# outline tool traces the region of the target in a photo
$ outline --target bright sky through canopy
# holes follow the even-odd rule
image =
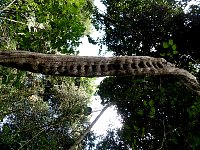
[[[120,128],[121,126],[121,124],[119,120],[120,118],[117,114],[116,110],[114,110],[114,107],[109,107],[104,113],[93,127],[92,129],[97,135],[104,134],[104,135],[106,134],[106,130],[110,127],[115,128]],[[86,36],[81,39],[82,43],[78,49],[80,52],[79,56],[98,56],[100,47],[98,45],[94,45],[89,43],[87,38]],[[100,110],[104,107],[100,104],[101,101],[99,96],[93,96],[93,100],[91,106],[94,112],[96,110]],[[104,5],[99,1],[101,0],[95,0],[94,4],[101,10],[99,11],[104,11],[105,9]],[[93,34],[89,35],[95,39],[98,37],[100,37],[104,34],[101,32],[101,33],[93,29],[92,33]],[[100,112],[101,111],[98,111],[91,114],[91,122],[95,119]],[[97,78],[96,82],[97,86],[103,79],[102,76],[101,78]],[[106,56],[112,56],[112,53],[106,53],[105,57]],[[103,47],[103,50],[102,52],[104,55],[106,47]]]
[[[99,135],[102,134],[106,134],[106,130],[110,127],[115,128],[119,128],[121,127],[120,118],[117,114],[116,110],[114,110],[114,107],[109,107],[111,108],[108,108],[97,122],[92,129],[93,131]],[[99,46],[97,45],[93,45],[89,43],[87,38],[86,36],[81,39],[82,43],[78,49],[80,52],[80,54],[78,55],[85,56],[98,56],[99,52]],[[99,96],[93,96],[93,101],[91,105],[91,106],[94,111],[96,110],[100,110],[104,107],[100,104],[101,101]],[[98,8],[101,12],[104,12],[106,8],[105,7],[100,1],[101,0],[95,0],[94,3]],[[95,39],[98,37],[100,37],[103,35],[103,31],[99,32],[94,29],[91,35],[89,35]],[[100,112],[98,111],[99,112],[92,113],[91,122],[93,121]],[[97,78],[96,82],[97,86],[103,80],[102,76],[101,78]],[[197,1],[192,0],[188,5],[191,5],[197,3]],[[106,56],[112,56],[112,53],[106,53],[105,57]],[[104,47],[102,52],[104,55],[106,48],[106,47]],[[186,8],[186,12],[189,7],[190,6],[188,6]]]

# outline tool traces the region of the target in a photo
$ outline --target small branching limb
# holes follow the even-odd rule
[[[28,24],[18,21],[7,18],[3,17],[0,17],[0,19],[7,20],[11,22],[17,23],[25,25],[26,25]]]
[[[26,25],[28,24],[22,22],[11,19],[3,17],[0,17],[0,19],[6,20],[12,22],[21,24]],[[1,14],[2,12],[9,9],[13,3],[17,1],[18,0],[13,0],[11,3],[1,10],[0,11]]]
[[[42,129],[42,130],[35,135],[34,135],[32,139],[28,140],[25,144],[21,145],[21,146],[18,150],[24,149],[22,148],[27,145],[31,142],[31,141],[37,137],[43,132],[47,129]]]
[[[163,119],[163,137],[160,148],[156,149],[159,150],[161,150],[163,148],[165,140],[166,140],[166,134],[167,136],[165,129],[165,124]]]
[[[162,150],[164,145],[167,138],[167,135],[174,132],[178,132],[177,131],[179,127],[172,130],[173,131],[166,132],[165,121],[164,120],[162,121],[163,125],[163,137],[160,148],[156,149],[158,150]]]
[[[11,3],[1,10],[0,11],[1,12],[5,11],[6,10],[16,1],[18,0],[13,0]]]

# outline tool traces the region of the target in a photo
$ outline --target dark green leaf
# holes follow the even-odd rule
[[[169,46],[170,45],[166,42],[163,42],[163,48],[168,48]]]

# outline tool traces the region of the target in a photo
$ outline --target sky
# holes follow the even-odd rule
[[[96,123],[91,130],[98,135],[104,135],[106,134],[106,130],[110,128],[120,128],[121,126],[121,124],[119,120],[121,119],[120,116],[118,116],[114,106],[112,106],[108,108],[107,109]],[[97,45],[93,45],[89,43],[87,37],[84,37],[81,39],[82,43],[78,49],[80,51],[79,55],[82,56],[98,56],[100,47]],[[104,107],[100,104],[101,102],[100,97],[98,96],[93,96],[92,98],[92,102],[90,106],[92,107],[93,111],[100,110]],[[103,34],[103,32],[94,31],[96,30],[94,28],[91,35],[95,40],[97,37],[101,37]],[[101,0],[95,0],[94,3],[101,11],[104,11],[105,9],[104,5],[99,1]],[[91,114],[91,118],[90,121],[92,122],[97,116],[100,112],[101,111],[96,111],[98,112],[94,112]],[[103,47],[102,55],[103,53],[104,55],[102,56],[112,56],[112,53],[105,53],[106,47]],[[103,76],[99,78],[98,77],[95,83],[97,85],[101,84],[99,83],[103,80]]]

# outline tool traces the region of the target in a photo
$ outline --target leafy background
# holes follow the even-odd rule
[[[199,79],[199,41],[198,36],[200,32],[199,3],[187,6],[190,1],[160,0],[102,0],[106,9],[103,13],[94,5],[92,0],[55,0],[51,1],[45,0],[0,0],[0,50],[20,50],[44,53],[71,55],[79,55],[78,47],[81,42],[79,38],[87,36],[90,43],[100,46],[99,52],[105,47],[116,56],[131,55],[161,57],[181,68],[188,70]],[[101,98],[103,105],[110,104],[114,105],[122,119],[122,129],[109,129],[104,137],[98,137],[90,131],[76,148],[79,149],[196,149],[200,148],[199,116],[200,112],[199,96],[182,85],[176,77],[166,76],[136,76],[132,77],[113,77],[105,78],[98,87],[96,92]],[[0,144],[3,149],[68,149],[74,145],[89,126],[89,117],[91,109],[88,105],[95,90],[94,85],[94,79],[88,78],[80,78],[49,76],[22,71],[0,66],[0,101],[0,118],[3,122],[0,134]],[[96,39],[91,38],[92,26],[99,31],[103,31],[104,35]]]

